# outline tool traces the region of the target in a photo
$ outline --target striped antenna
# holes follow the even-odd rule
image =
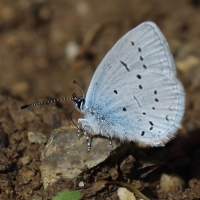
[[[60,101],[69,100],[73,100],[73,98],[60,98],[58,99],[50,100],[42,102],[30,104],[27,104],[20,107],[21,110],[32,106],[36,106],[40,105],[47,104]]]
[[[79,88],[82,93],[84,99],[85,97],[85,95],[80,85],[77,81],[76,82],[74,79],[73,84],[76,84]]]

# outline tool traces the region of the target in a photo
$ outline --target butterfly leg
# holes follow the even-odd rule
[[[77,129],[78,133],[78,139],[80,139],[80,125],[79,121],[77,127],[78,131]]]
[[[112,153],[113,149],[112,140],[110,136],[108,134],[107,138],[108,136],[110,147],[110,153]]]
[[[79,120],[78,118],[78,126],[77,124],[78,128],[78,138],[80,138],[80,123],[83,129],[83,126],[88,125],[89,126],[86,119],[84,119],[80,118]]]
[[[78,134],[78,139],[80,139],[80,131],[81,127],[80,129],[80,123],[82,127],[83,126],[82,122],[78,120],[77,128]]]
[[[91,147],[91,142],[85,129],[85,126],[83,126],[83,132],[85,137],[87,141],[87,145],[88,147],[87,151],[89,154]],[[87,125],[86,124],[86,126],[87,126]]]
[[[89,154],[91,147],[91,141],[89,139],[88,135],[86,131],[86,129],[89,129],[90,127],[88,124],[87,120],[85,119],[78,119],[78,137],[80,137],[80,123],[82,125],[83,133],[87,141],[88,150],[87,150]]]

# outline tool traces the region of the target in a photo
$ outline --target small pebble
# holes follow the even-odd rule
[[[78,185],[80,186],[78,187],[84,187],[85,185],[83,181],[82,181],[81,182],[80,181]]]
[[[174,175],[162,174],[160,181],[160,186],[161,192],[168,193],[166,192],[182,191],[183,191],[185,187],[185,183],[183,179],[177,175],[173,174]]]
[[[120,168],[123,174],[130,174],[132,171],[132,169],[136,160],[132,155],[130,155],[125,159],[124,159],[120,165]]]
[[[25,156],[21,158],[21,163],[24,165],[28,164],[30,161],[30,157],[29,156]]]
[[[136,199],[133,193],[126,189],[127,188],[119,187],[117,191],[117,194],[119,198],[119,200],[136,200]]]
[[[108,172],[108,173],[110,176],[112,180],[116,180],[118,178],[119,174],[116,168],[111,168]]]
[[[29,142],[39,144],[48,142],[47,141],[47,137],[42,133],[40,133],[28,132],[28,138]]]

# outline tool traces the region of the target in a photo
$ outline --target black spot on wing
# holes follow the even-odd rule
[[[131,71],[130,70],[127,65],[127,64],[122,61],[120,61],[123,66],[124,66],[127,71]]]
[[[142,85],[139,85],[139,88],[142,89],[143,89]]]
[[[153,122],[149,121],[150,125],[153,126],[154,125]]]
[[[143,78],[141,76],[141,75],[138,74],[137,77],[139,79]]]
[[[143,68],[146,69],[147,69],[146,65],[143,65]]]
[[[141,136],[144,136],[145,133],[146,132],[142,131]]]

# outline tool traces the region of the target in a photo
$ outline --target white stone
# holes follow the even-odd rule
[[[36,133],[29,131],[28,134],[28,138],[29,142],[39,144],[48,142],[47,141],[47,137],[42,133]]]
[[[117,191],[117,192],[119,199],[120,200],[136,200],[136,199],[133,193],[126,189],[127,188],[119,187]]]
[[[183,179],[177,175],[173,174],[174,175],[162,174],[160,181],[160,188],[161,192],[168,193],[166,192],[182,191],[183,191],[185,187],[185,183]]]

